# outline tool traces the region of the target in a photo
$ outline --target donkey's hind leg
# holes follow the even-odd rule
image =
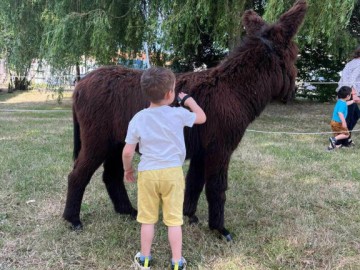
[[[107,157],[104,163],[103,180],[106,186],[109,195],[113,203],[116,212],[122,214],[129,214],[133,217],[136,217],[137,212],[132,206],[130,201],[124,184],[123,177],[124,173],[122,159],[122,150],[124,145],[123,144],[112,147],[111,152]]]
[[[86,153],[83,148],[81,149],[79,155],[74,164],[73,170],[71,172],[68,177],[68,187],[66,203],[63,215],[63,218],[68,221],[72,224],[73,229],[82,229],[82,224],[80,220],[80,213],[81,205],[86,186],[88,185],[92,176],[104,160],[105,154],[100,152],[97,156],[91,156],[90,153]]]
[[[185,215],[189,217],[189,223],[197,223],[199,218],[195,215],[199,198],[204,186],[205,181],[204,176],[204,159],[203,155],[196,155],[191,158],[189,169],[186,178],[186,187],[185,192],[184,207],[183,211]]]
[[[207,156],[205,163],[206,167],[205,175],[206,183],[205,190],[208,203],[209,216],[208,220],[210,229],[214,229],[221,233],[225,237],[227,241],[232,241],[232,236],[228,230],[224,226],[224,210],[226,198],[227,183],[228,171],[228,167],[230,159],[231,154],[222,153],[222,156],[219,152],[217,155]]]

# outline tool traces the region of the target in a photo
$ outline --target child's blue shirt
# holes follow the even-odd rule
[[[342,122],[340,118],[338,113],[341,112],[344,116],[345,120],[346,119],[348,112],[347,104],[346,101],[339,99],[336,104],[334,108],[332,119],[332,120],[340,123]]]

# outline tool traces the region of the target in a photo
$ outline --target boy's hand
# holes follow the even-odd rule
[[[124,180],[128,182],[135,182],[134,172],[132,164],[132,160],[135,152],[136,146],[138,144],[129,144],[127,143],[124,148],[123,151],[122,155],[124,174]]]
[[[129,170],[124,171],[124,177],[125,181],[132,183],[136,181],[134,175],[134,171],[132,168]]]
[[[176,99],[179,105],[183,107],[185,106],[187,107],[189,106],[185,105],[185,101],[186,103],[188,99],[192,99],[190,95],[183,92],[180,92],[177,97]]]
[[[181,92],[178,94],[178,98],[179,96],[181,106],[185,106],[189,108],[190,110],[191,111],[196,114],[195,124],[201,124],[205,122],[206,120],[206,116],[203,110],[191,96],[183,92]]]
[[[183,92],[181,92],[177,95],[181,98],[179,99],[183,99],[187,94]]]

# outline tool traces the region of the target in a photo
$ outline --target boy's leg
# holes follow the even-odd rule
[[[343,134],[340,134],[336,136],[335,137],[336,141],[342,140],[345,139],[346,139],[350,136],[347,134],[341,133]]]
[[[185,269],[183,266],[186,262],[182,257],[182,234],[183,214],[183,208],[184,196],[185,184],[183,172],[181,167],[176,167],[163,170],[163,179],[166,180],[162,182],[161,189],[162,198],[163,206],[163,220],[165,224],[168,228],[168,238],[172,253],[172,258],[173,266],[176,262],[177,267],[175,269]]]
[[[344,140],[348,139],[350,134],[348,129],[347,128],[343,128],[341,123],[336,122],[332,120],[330,123],[331,127],[332,130],[334,134],[332,138],[331,136],[329,139],[330,143],[330,147],[329,145],[328,150],[334,149],[342,146],[342,145],[341,141]]]
[[[137,183],[138,187],[138,211],[137,220],[141,225],[141,251],[135,255],[135,261],[137,261],[140,266],[146,266],[147,259],[151,262],[151,250],[152,242],[154,237],[155,225],[158,219],[159,202],[160,201],[156,186],[157,179],[156,170],[152,171],[142,171],[138,172],[138,179]]]
[[[341,125],[339,128],[339,133],[335,136],[335,140],[337,141],[339,140],[348,139],[350,134],[349,135],[349,130],[347,128],[343,128]]]
[[[141,255],[148,257],[150,256],[152,243],[154,236],[154,224],[142,224],[141,227]]]
[[[175,262],[179,261],[182,257],[182,227],[180,226],[169,226],[168,229],[168,237],[172,253],[172,260]]]

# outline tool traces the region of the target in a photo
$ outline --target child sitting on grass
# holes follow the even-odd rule
[[[355,102],[351,99],[350,101],[352,88],[346,86],[342,86],[339,90],[337,94],[338,100],[334,108],[332,119],[330,123],[331,128],[335,136],[329,138],[330,144],[327,150],[332,150],[341,147],[341,144],[336,143],[340,140],[349,138],[349,131],[347,127],[346,119],[348,112],[347,106],[352,104]]]

